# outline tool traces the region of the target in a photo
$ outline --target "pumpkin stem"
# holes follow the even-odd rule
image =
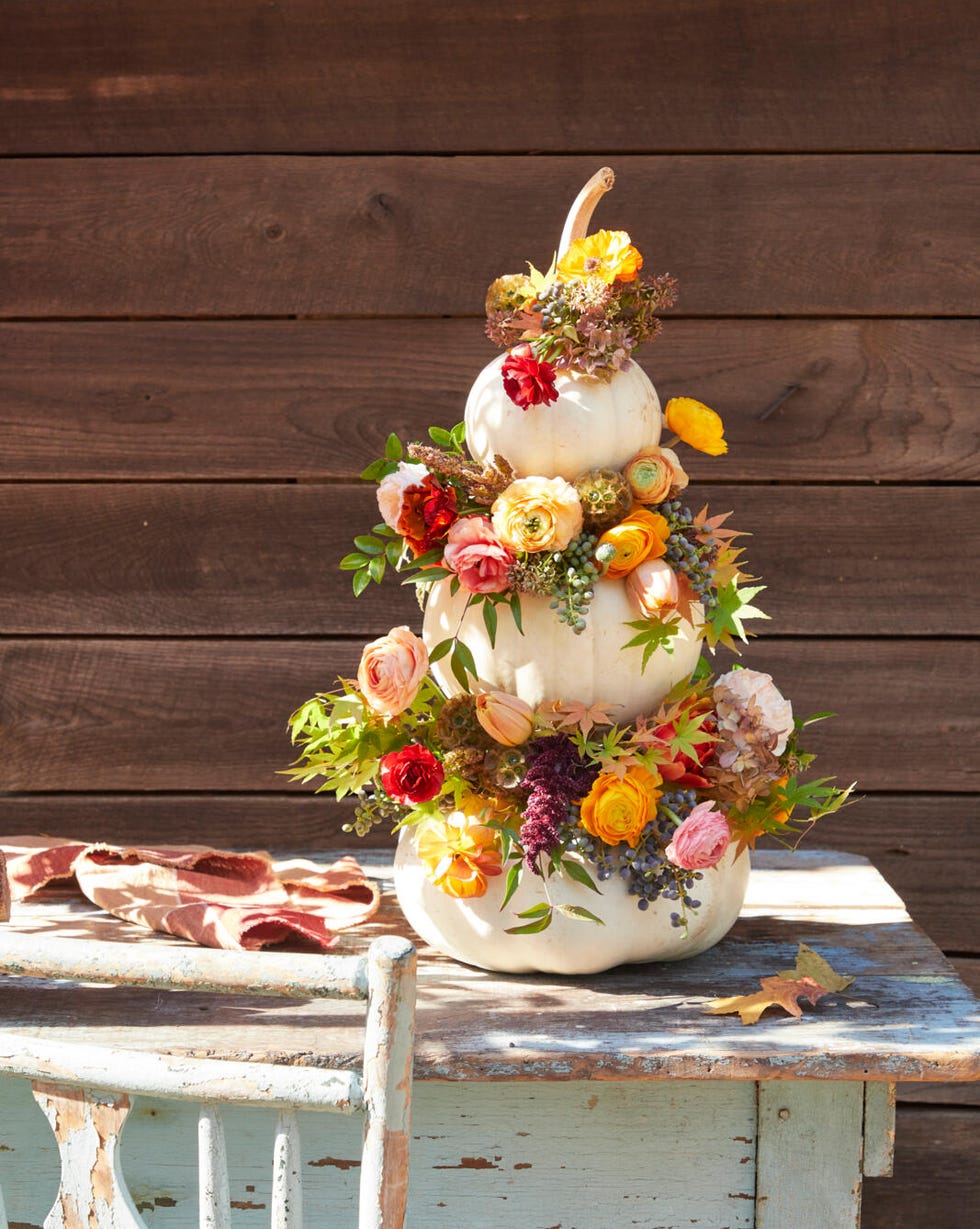
[[[585,237],[593,212],[601,197],[614,186],[615,174],[610,167],[603,167],[592,176],[579,193],[572,205],[566,220],[558,249],[558,259],[561,259],[575,240]]]

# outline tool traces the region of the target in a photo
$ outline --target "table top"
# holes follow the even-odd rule
[[[980,1078],[980,1006],[943,956],[906,913],[903,903],[867,860],[853,855],[812,851],[756,853],[747,900],[736,926],[716,948],[685,962],[635,965],[589,976],[503,975],[461,966],[420,943],[416,1078],[443,1080],[838,1079],[905,1081],[954,1081]],[[363,1006],[329,1000],[293,1000],[88,985],[0,976],[0,1031],[186,1055],[321,1066],[360,1066]],[[742,1026],[738,1017],[705,1015],[704,1004],[714,998],[755,992],[760,978],[793,966],[798,943],[806,943],[855,982],[844,992],[828,995],[797,1020],[772,1010],[753,1026]],[[9,926],[17,930],[155,944],[182,942],[144,932],[108,916],[78,897],[52,892],[15,906]],[[360,951],[381,932],[414,936],[393,901],[387,856],[361,850],[356,856],[383,884],[383,906],[373,922],[340,936],[336,954]]]

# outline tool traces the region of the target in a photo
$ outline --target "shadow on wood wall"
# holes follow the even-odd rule
[[[685,391],[722,410],[732,447],[728,458],[695,462],[692,484],[739,514],[774,617],[745,660],[774,668],[800,710],[840,713],[813,737],[823,768],[860,781],[864,801],[814,834],[817,841],[870,855],[966,978],[978,983],[976,791],[977,584],[976,311],[976,6],[960,0],[812,4],[805,0],[567,3],[543,12],[520,5],[169,0],[163,7],[41,0],[1,6],[0,171],[0,828],[106,839],[194,837],[220,843],[332,847],[343,841],[337,805],[287,788],[275,774],[290,759],[283,721],[296,704],[356,662],[362,640],[416,614],[395,584],[384,600],[356,606],[336,562],[372,504],[355,479],[390,430],[417,436],[429,422],[457,422],[471,379],[493,353],[480,327],[484,287],[498,273],[549,260],[570,197],[600,163],[613,163],[619,180],[597,221],[629,230],[652,264],[680,276],[681,296],[660,341],[640,354],[662,397]],[[975,1095],[928,1087],[904,1093],[896,1178],[866,1188],[866,1226],[919,1226],[942,1201],[947,1229],[980,1221]]]

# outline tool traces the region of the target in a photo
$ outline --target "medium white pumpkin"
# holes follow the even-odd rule
[[[663,418],[658,396],[646,373],[633,361],[625,371],[616,372],[608,383],[574,374],[560,373],[556,378],[557,401],[524,410],[513,403],[504,391],[500,369],[507,355],[500,355],[487,365],[474,382],[466,404],[465,417],[467,447],[477,462],[490,463],[496,453],[506,458],[518,476],[560,476],[571,482],[585,470],[597,468],[621,469],[642,449],[659,443]]]
[[[518,696],[533,706],[556,700],[615,704],[613,715],[617,722],[629,722],[642,713],[652,713],[676,684],[690,677],[700,656],[701,644],[694,626],[686,620],[672,642],[673,652],[658,648],[642,671],[642,648],[622,648],[637,633],[624,624],[639,617],[621,580],[598,580],[583,633],[577,634],[558,620],[547,598],[521,594],[523,636],[517,629],[509,609],[500,605],[495,644],[492,648],[478,603],[466,610],[467,593],[461,589],[453,597],[448,578],[434,584],[427,600],[422,635],[428,649],[456,633],[472,651],[479,678],[486,684]],[[458,694],[461,688],[452,674],[447,655],[431,665],[432,674],[446,695]]]
[[[555,914],[549,928],[535,935],[505,934],[506,928],[522,924],[516,914],[545,899],[541,878],[525,873],[518,889],[504,911],[500,908],[505,888],[505,875],[490,880],[484,897],[461,900],[444,893],[428,879],[416,852],[414,828],[402,830],[395,858],[394,883],[399,904],[411,926],[423,940],[449,956],[472,966],[509,973],[543,972],[570,975],[594,973],[628,963],[679,960],[698,955],[719,941],[734,924],[745,896],[749,873],[748,852],[736,857],[732,845],[717,866],[705,871],[691,892],[701,908],[688,912],[688,931],[671,925],[670,914],[678,910],[677,901],[658,900],[643,912],[618,876],[599,885],[601,896],[563,876],[551,876],[547,889],[554,903],[582,906],[603,919],[604,926]]]

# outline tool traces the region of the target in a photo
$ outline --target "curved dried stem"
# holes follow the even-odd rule
[[[613,187],[615,180],[614,172],[608,167],[603,167],[594,174],[581,190],[572,205],[565,223],[558,249],[558,259],[560,260],[574,240],[584,237],[587,233],[592,214],[600,198]]]

